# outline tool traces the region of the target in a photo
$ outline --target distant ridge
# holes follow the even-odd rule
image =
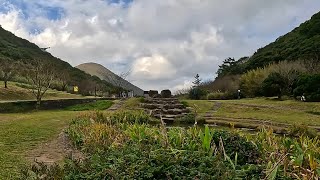
[[[114,85],[115,86],[119,86],[127,90],[133,91],[134,95],[141,96],[142,96],[144,91],[138,87],[134,85],[122,78],[117,75],[105,67],[99,64],[95,63],[85,63],[77,66],[75,67],[93,76],[96,76],[103,80],[104,80]]]

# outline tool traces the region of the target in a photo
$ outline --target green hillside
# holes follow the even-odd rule
[[[249,60],[246,64],[246,70],[264,66],[271,63],[286,60],[290,60],[288,61],[303,59],[315,58],[319,57],[320,53],[320,12],[314,15],[313,15],[311,19],[302,24],[289,33],[285,35],[280,37],[274,42],[268,45],[263,48],[257,50],[257,51]]]
[[[219,78],[224,76],[231,75],[242,74],[250,70],[265,66],[275,62],[285,61],[308,60],[320,61],[320,12],[314,15],[313,15],[311,19],[301,24],[301,25],[285,35],[280,37],[275,41],[264,47],[259,49],[250,57],[245,57],[235,60],[231,58],[227,58],[220,67],[217,73]]]
[[[20,38],[16,36],[10,32],[5,30],[0,26],[0,59],[7,58],[13,61],[20,62],[27,62],[34,61],[35,59],[43,61],[47,61],[44,63],[48,63],[52,64],[53,68],[58,71],[57,75],[61,72],[66,73],[68,77],[70,77],[68,85],[76,85],[80,86],[83,84],[88,84],[88,82],[93,82],[103,86],[110,91],[113,89],[113,86],[105,81],[103,81],[96,77],[92,77],[92,76],[78,69],[73,67],[68,63],[60,59],[53,56],[49,53],[41,49],[36,45],[24,39]]]

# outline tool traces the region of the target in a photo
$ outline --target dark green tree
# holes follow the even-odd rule
[[[263,81],[262,86],[262,91],[263,95],[268,97],[273,96],[278,96],[278,97],[280,100],[283,94],[283,91],[285,87],[285,81],[283,77],[278,73],[272,73]]]
[[[297,82],[296,87],[293,92],[295,97],[303,95],[307,96],[306,97],[307,101],[320,101],[320,74],[317,74],[313,75],[302,75]]]
[[[248,57],[243,57],[236,61],[234,58],[230,58],[230,57],[223,61],[222,65],[219,65],[219,68],[217,72],[219,78],[220,77],[228,75],[234,75],[243,73],[243,67],[244,63],[248,60]]]

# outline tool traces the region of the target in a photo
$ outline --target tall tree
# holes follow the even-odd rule
[[[219,68],[217,72],[218,77],[222,77],[228,75],[233,75],[242,74],[244,71],[244,67],[243,69],[244,63],[246,63],[247,62],[249,58],[247,57],[243,57],[236,61],[234,58],[230,58],[230,57],[223,61],[222,65],[219,65]]]
[[[1,60],[0,58],[0,77],[2,81],[3,79],[4,83],[4,87],[7,88],[8,88],[7,82],[11,80],[13,78],[15,71],[15,66],[14,62],[9,60],[10,59],[6,59],[2,58]]]
[[[53,82],[55,75],[55,71],[50,64],[47,63],[42,60],[37,60],[30,64],[26,64],[25,71],[25,75],[28,81],[28,82],[31,86],[30,90],[35,97],[37,101],[37,109],[40,108],[42,98],[50,87],[52,82]]]

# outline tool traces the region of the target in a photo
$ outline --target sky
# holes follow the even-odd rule
[[[320,0],[314,0],[180,0],[49,0],[0,0],[0,25],[5,29],[42,47],[51,47],[48,51],[53,55],[60,58],[74,66],[87,62],[95,62],[103,65],[112,71],[118,74],[122,72],[131,72],[127,79],[144,90],[155,89],[159,90],[166,89],[176,90],[190,87],[197,72],[203,80],[213,79],[218,68],[224,59],[231,57],[238,58],[251,55],[258,49],[270,43],[298,26],[320,10]]]

